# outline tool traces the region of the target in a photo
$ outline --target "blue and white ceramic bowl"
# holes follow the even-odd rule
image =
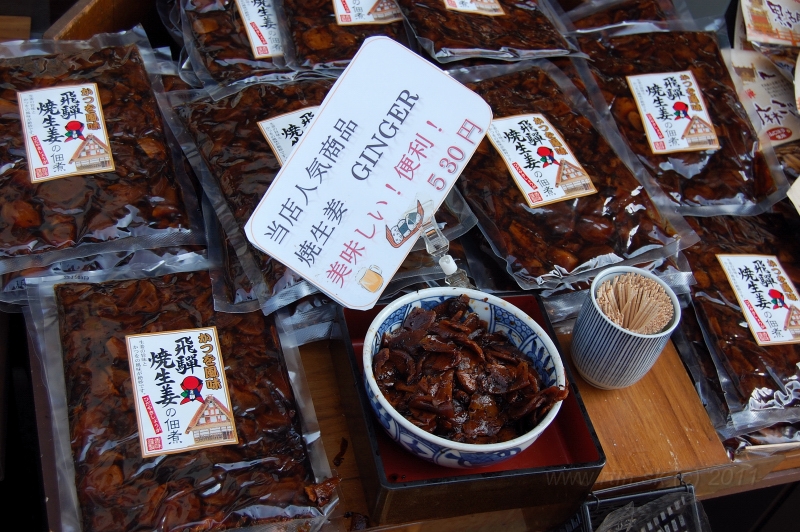
[[[565,385],[565,374],[561,359],[553,342],[535,321],[515,306],[487,293],[463,288],[441,287],[422,290],[402,297],[388,305],[374,319],[367,332],[364,343],[363,360],[366,389],[370,403],[381,425],[392,438],[408,451],[421,458],[442,466],[461,468],[487,466],[509,458],[521,452],[533,443],[549,425],[560,410],[561,401],[556,404],[533,430],[515,439],[500,443],[483,445],[458,443],[429,433],[413,425],[395,410],[381,393],[372,371],[372,358],[379,350],[383,334],[400,328],[405,318],[414,306],[429,309],[448,299],[465,294],[471,298],[470,309],[488,323],[488,332],[503,331],[519,349],[529,357],[547,385]]]

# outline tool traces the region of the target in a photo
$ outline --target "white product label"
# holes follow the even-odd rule
[[[794,0],[741,0],[741,10],[749,41],[777,44],[789,46],[797,46],[800,42],[800,5]]]
[[[35,183],[75,175],[109,172],[115,169],[96,83],[87,83],[78,85],[67,85],[17,93],[31,181]]]
[[[243,21],[254,58],[269,58],[284,55],[278,26],[278,21],[274,5],[272,0],[236,0],[239,13]]]
[[[481,141],[491,122],[491,108],[478,96],[426,60],[387,37],[368,38],[351,63],[330,90],[308,130],[303,135],[244,228],[249,239],[259,249],[277,259],[344,306],[357,309],[371,309],[414,244],[425,221],[437,210]],[[370,98],[364,98],[364,87],[370,87]]]
[[[744,96],[752,107],[748,110],[755,128],[759,133],[767,135],[774,146],[800,139],[800,120],[794,100],[795,92],[794,85],[780,73],[773,63],[758,52],[739,50],[730,50],[732,70],[731,75],[739,90]]]
[[[741,9],[737,9],[735,24],[735,37],[733,40],[733,48],[737,50],[748,50],[753,51],[753,47],[748,40],[747,33]]]
[[[505,14],[500,4],[494,0],[441,0],[444,2],[446,9],[454,11],[492,16],[499,16]]]
[[[343,26],[352,25],[375,24],[387,24],[402,20],[402,13],[399,7],[394,0],[332,0],[337,24]]]
[[[800,302],[796,288],[775,256],[757,255],[735,255],[719,254],[717,256],[737,297],[740,306],[751,331],[759,345],[800,343]]]
[[[126,336],[126,340],[135,398],[142,456],[147,457],[186,451],[198,448],[238,443],[238,440],[216,327],[201,328]]]
[[[269,119],[258,122],[258,125],[281,165],[288,157],[303,134],[310,125],[319,107],[313,106],[288,113]]]
[[[528,114],[493,120],[488,133],[489,138],[503,158],[511,174],[530,207],[534,207],[596,193],[591,179],[559,133],[542,114]]]
[[[708,110],[693,74],[689,71],[648,74],[626,77],[637,104],[651,149],[655,154],[719,149],[719,143]]]

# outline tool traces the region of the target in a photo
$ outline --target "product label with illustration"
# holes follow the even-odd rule
[[[114,163],[97,87],[93,82],[79,85],[69,85],[19,92],[18,99],[31,181],[35,183],[75,175],[90,174],[114,171]]]
[[[386,24],[403,20],[402,13],[395,0],[332,0],[337,24],[341,26],[371,24]]]
[[[279,163],[283,164],[310,124],[319,108],[317,105],[288,113],[269,119],[258,122],[259,127],[273,151]]]
[[[734,291],[750,329],[759,345],[766,345],[800,343],[800,300],[796,288],[775,256],[759,255],[717,254],[718,258]]]
[[[224,365],[215,326],[202,328],[125,336],[126,340],[134,392],[142,455],[146,457],[179,452],[205,447],[238,443],[229,392],[224,372]]]
[[[794,0],[742,0],[740,4],[748,40],[763,43],[769,43],[790,46],[797,46],[800,42],[800,5]]]
[[[524,196],[529,206],[534,207],[596,193],[595,188],[590,177],[581,165],[557,130],[540,114],[528,114],[493,120],[488,132],[489,139],[503,158],[511,174]]]
[[[497,16],[505,14],[500,4],[495,0],[441,0],[444,2],[446,9],[454,11],[491,16]]]
[[[279,32],[277,14],[272,0],[236,0],[237,7],[244,24],[254,57],[258,59],[275,57],[284,55]]]
[[[730,50],[731,73],[738,90],[746,98],[745,105],[749,104],[748,113],[754,126],[758,133],[766,135],[775,146],[800,139],[800,117],[794,102],[794,85],[780,73],[773,63],[758,52],[741,50]]]
[[[491,108],[476,94],[421,57],[387,37],[369,38],[334,85],[244,228],[248,238],[257,248],[284,264],[344,306],[357,309],[371,309],[419,237],[424,224],[439,207],[484,136],[491,122]],[[369,87],[370,98],[364,98],[364,87]]]
[[[626,77],[636,102],[651,149],[655,154],[719,149],[720,145],[706,105],[692,71],[673,72],[638,75]]]

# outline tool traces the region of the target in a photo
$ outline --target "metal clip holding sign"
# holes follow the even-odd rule
[[[438,209],[488,130],[492,117],[491,109],[483,99],[424,59],[387,37],[369,38],[328,93],[309,129],[305,132],[244,228],[248,238],[255,246],[297,272],[337,302],[349,308],[365,310],[372,308],[420,235],[426,220]],[[458,271],[446,266],[451,275]]]
[[[470,282],[465,271],[457,267],[456,263],[451,256],[447,254],[449,250],[449,242],[440,229],[433,214],[427,223],[423,225],[422,234],[426,247],[426,251],[437,260],[440,266],[446,275],[445,280],[446,284],[450,286],[468,288],[476,288]]]

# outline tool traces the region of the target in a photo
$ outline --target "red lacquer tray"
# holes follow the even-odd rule
[[[530,508],[525,513],[527,523],[533,528],[545,528],[559,524],[574,513],[589,491],[605,463],[605,457],[576,387],[570,383],[570,393],[553,423],[528,449],[504,462],[484,468],[454,469],[435,465],[410,454],[388,437],[375,419],[363,388],[361,357],[364,336],[369,325],[382,307],[378,306],[369,311],[340,310],[339,318],[345,349],[334,350],[334,361],[354,450],[372,519],[379,524],[405,522],[516,508]],[[537,296],[526,293],[502,297],[527,313],[555,339],[551,326]],[[565,367],[568,380],[572,382],[569,369]]]

